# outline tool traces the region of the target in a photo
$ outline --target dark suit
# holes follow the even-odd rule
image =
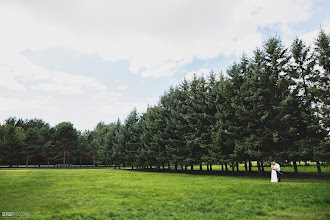
[[[274,166],[276,170],[278,181],[279,182],[281,182],[281,175],[283,174],[280,170],[280,165],[276,163]]]
[[[281,174],[282,176],[281,171],[276,171],[278,180],[278,182],[281,182]]]

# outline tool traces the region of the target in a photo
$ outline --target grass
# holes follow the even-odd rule
[[[4,171],[0,172],[0,212],[29,212],[31,219],[259,219],[330,219],[330,178],[286,178],[280,183],[270,183],[270,178],[249,177],[194,175],[171,173],[145,172],[107,169],[93,170],[28,170]]]

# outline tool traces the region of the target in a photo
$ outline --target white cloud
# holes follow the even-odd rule
[[[96,104],[101,105],[99,106],[109,103],[109,101],[118,101],[121,96],[122,98],[122,94],[121,93],[111,92],[103,92],[95,94],[93,98],[94,98]]]
[[[132,101],[118,101],[110,103],[101,103],[96,107],[100,110],[98,110],[98,114],[100,119],[99,121],[101,121],[108,118],[107,122],[114,122],[116,118],[120,118],[122,122],[123,122],[130,112],[135,108],[136,108],[138,113],[142,113],[146,111],[148,106],[150,106],[154,105],[158,102],[158,98],[152,97],[154,98],[148,98],[140,99]]]
[[[119,85],[118,88],[120,91],[124,91],[128,89],[129,86],[127,85]]]
[[[210,74],[211,70],[209,69],[201,69],[197,71],[192,71],[187,73],[186,75],[185,73],[184,79],[186,79],[188,81],[194,80],[193,79],[196,74],[196,77],[207,76]]]
[[[262,36],[257,29],[272,25],[279,25],[281,31],[289,30],[288,24],[294,24],[307,20],[313,12],[312,1],[258,1],[218,1],[214,0],[204,1],[177,0],[157,1],[150,0],[136,1],[132,0],[116,1],[110,1],[102,0],[97,2],[89,0],[69,1],[31,0],[29,1],[7,2],[0,7],[0,24],[2,28],[1,53],[6,54],[10,50],[18,52],[27,48],[34,50],[52,47],[70,48],[81,53],[96,53],[104,59],[113,61],[125,59],[131,61],[131,70],[145,77],[153,77],[173,75],[177,68],[191,61],[191,57],[211,58],[221,54],[229,55],[234,54],[240,55],[243,51],[250,53],[257,45],[261,46]]]
[[[317,38],[320,31],[320,29],[316,29],[318,30],[314,30],[307,33],[299,37],[307,44],[310,45],[314,45],[314,43],[316,39]],[[330,26],[325,26],[321,28],[327,33],[330,33]]]
[[[20,83],[16,80],[15,75],[12,70],[12,69],[6,66],[0,66],[0,87],[3,87],[10,90],[21,91],[26,91],[26,90],[25,86]]]
[[[57,92],[63,95],[70,94],[81,94],[85,92],[86,90],[101,91],[105,91],[106,87],[101,83],[94,78],[80,75],[74,75],[63,72],[62,72],[57,71],[53,72],[51,77],[45,82],[40,83],[35,85],[30,88],[34,90],[45,92]]]
[[[48,104],[52,101],[52,97],[48,96],[37,96],[32,98],[26,99],[25,97],[17,98],[11,98],[1,97],[0,95],[1,111],[1,116],[3,119],[9,117],[14,116],[18,118],[22,117],[23,118],[35,118],[37,115],[42,118],[48,114],[51,108]]]

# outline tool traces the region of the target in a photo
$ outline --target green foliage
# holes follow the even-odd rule
[[[76,149],[77,145],[77,140],[78,138],[76,129],[72,126],[74,125],[69,122],[62,122],[54,127],[54,132],[53,137],[54,147],[58,150],[56,151],[60,153],[54,158],[61,157],[59,156],[63,155],[63,165],[67,167],[70,163],[70,159],[74,159],[74,153]]]
[[[14,165],[19,165],[19,160],[22,155],[24,146],[24,141],[26,137],[25,130],[20,127],[15,127],[12,123],[8,123],[6,124],[1,126],[1,130],[0,135],[1,133],[0,141],[1,141],[0,145],[1,149],[1,158],[3,162],[7,164],[11,167]]]

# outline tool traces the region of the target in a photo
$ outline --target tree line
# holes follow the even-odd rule
[[[212,170],[212,165],[221,165],[224,171],[239,169],[238,164],[244,163],[246,172],[251,171],[252,161],[257,161],[258,169],[262,172],[265,161],[276,160],[285,163],[293,162],[294,170],[298,174],[297,161],[317,161],[318,172],[321,173],[321,164],[327,165],[330,158],[329,130],[330,98],[330,35],[321,30],[311,47],[297,37],[289,48],[285,47],[279,37],[273,37],[264,42],[262,47],[256,49],[251,57],[243,54],[240,60],[229,67],[225,73],[211,73],[206,76],[196,76],[191,80],[183,80],[179,85],[170,87],[160,98],[157,105],[151,106],[144,112],[140,114],[134,108],[122,124],[121,120],[108,124],[101,122],[91,131],[77,131],[70,122],[64,122],[52,127],[47,123],[39,119],[28,120],[9,118],[0,127],[1,164],[11,165],[22,164],[45,164],[80,165],[84,164],[112,166],[118,167],[125,166],[140,168],[155,167],[159,169],[193,169],[197,165],[201,171],[204,164],[208,170]]]

